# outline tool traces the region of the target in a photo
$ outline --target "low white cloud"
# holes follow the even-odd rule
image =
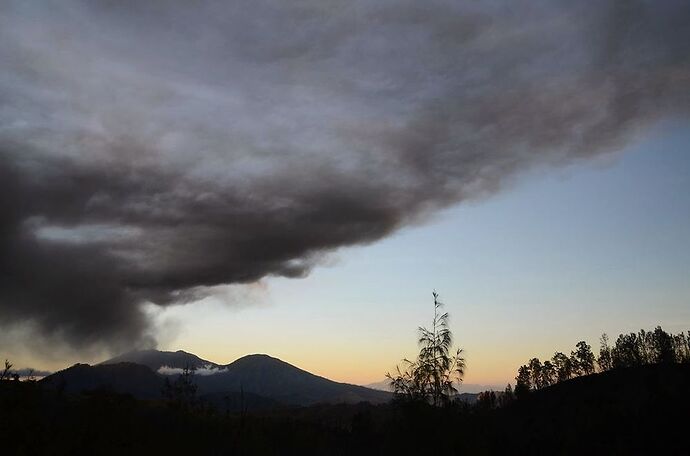
[[[223,367],[218,367],[211,365],[206,365],[193,371],[195,375],[206,376],[213,375],[224,371],[226,369]],[[157,373],[164,375],[179,375],[183,373],[184,369],[180,368],[176,368],[168,366],[163,366],[158,369]]]

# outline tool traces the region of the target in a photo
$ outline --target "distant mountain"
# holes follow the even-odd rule
[[[385,380],[364,385],[363,386],[367,388],[373,389],[381,391],[386,391],[391,392],[392,390],[390,386],[390,380],[386,379],[383,379]]]
[[[473,395],[475,396],[479,393],[486,391],[501,391],[504,389],[493,385],[471,384],[466,383],[462,383],[458,390],[459,395],[467,394],[469,398],[469,396]],[[384,391],[391,391],[390,384],[390,380],[384,379],[385,380],[364,385],[363,386],[367,388],[379,390]]]
[[[203,392],[238,391],[242,388],[245,391],[276,400],[286,404],[305,405],[323,402],[334,403],[342,402],[353,403],[364,401],[374,403],[387,402],[392,394],[355,385],[335,382],[310,373],[278,359],[262,354],[245,356],[228,365],[217,374],[198,378],[199,387]]]
[[[465,385],[463,385],[462,392],[460,392],[454,396],[454,399],[471,404],[477,403],[476,402],[480,392],[490,390],[490,388],[480,389],[476,392],[464,392],[466,390]],[[364,387],[381,391],[391,391],[389,380],[383,380],[384,381],[369,384]],[[474,387],[478,387],[481,385],[471,385]],[[475,391],[475,388],[472,388],[472,391]]]
[[[217,404],[228,404],[226,396],[236,402],[236,393],[243,392],[248,401],[260,408],[281,405],[309,405],[319,403],[350,403],[365,402],[378,403],[387,402],[391,397],[390,393],[344,383],[339,383],[310,373],[278,359],[265,355],[248,355],[224,366],[200,358],[195,355],[181,351],[173,352],[162,352],[154,350],[127,353],[93,366],[78,364],[42,379],[43,384],[75,393],[98,389],[108,389],[121,393],[128,393],[138,398],[159,398],[165,376],[158,372],[165,366],[176,369],[192,366],[206,369],[205,375],[194,375],[199,395]]]
[[[169,351],[147,350],[133,351],[115,357],[100,363],[100,365],[112,364],[116,364],[124,362],[133,363],[148,366],[152,371],[157,371],[162,367],[168,367],[176,369],[183,369],[187,367],[196,369],[209,368],[219,368],[217,364],[203,359],[193,354],[180,350],[173,352]]]
[[[454,396],[455,401],[456,400],[470,404],[473,404],[477,402],[477,399],[479,395],[479,393],[460,393]]]

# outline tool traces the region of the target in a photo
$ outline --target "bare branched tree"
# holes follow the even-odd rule
[[[9,380],[12,374],[11,371],[13,364],[11,363],[6,359],[4,364],[4,368],[2,372],[0,372],[0,381],[5,380]]]

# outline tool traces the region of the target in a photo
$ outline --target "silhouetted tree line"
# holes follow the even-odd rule
[[[599,355],[595,357],[589,344],[584,341],[577,342],[575,349],[568,355],[557,351],[550,360],[541,361],[537,358],[533,358],[526,364],[520,367],[516,379],[515,396],[520,397],[533,390],[541,389],[572,378],[610,370],[656,364],[690,363],[690,331],[674,335],[666,332],[659,326],[652,331],[641,330],[637,333],[623,334],[619,335],[614,345],[610,347],[608,335],[603,334],[600,339]]]

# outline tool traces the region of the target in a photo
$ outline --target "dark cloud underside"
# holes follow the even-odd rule
[[[635,134],[662,118],[687,116],[690,103],[690,4],[686,1],[497,2],[395,1],[44,1],[9,0],[0,9],[0,325],[30,321],[41,332],[72,344],[146,344],[147,322],[139,307],[143,301],[164,305],[198,296],[213,285],[251,282],[269,275],[296,277],[308,273],[324,252],[344,246],[374,242],[433,210],[495,191],[514,173],[535,166],[563,164],[619,149]]]

